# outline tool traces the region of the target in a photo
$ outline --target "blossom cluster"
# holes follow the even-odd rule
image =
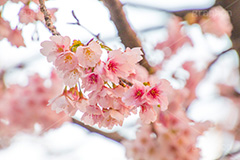
[[[9,21],[4,19],[2,16],[2,12],[4,12],[3,8],[0,12],[0,40],[4,39],[2,38],[7,38],[11,45],[18,47],[23,46],[25,47],[24,38],[23,40],[22,33],[22,28],[18,26],[17,26],[13,29],[11,28],[10,23]],[[41,21],[43,24],[44,22],[44,16],[42,12],[41,12],[39,8],[38,11],[36,11],[30,8],[30,3],[34,3],[37,4],[39,3],[38,0],[11,0],[11,2],[15,3],[22,2],[24,5],[20,10],[18,14],[19,16],[19,23],[26,25],[30,23],[34,23],[37,21]],[[49,13],[51,16],[53,22],[57,21],[56,20],[56,17],[54,16],[55,12],[59,9],[55,8],[51,8],[50,10],[49,8]],[[1,0],[0,3],[0,7],[5,5],[8,2],[4,0]]]
[[[186,87],[178,90],[174,90],[169,97],[169,101],[168,110],[159,113],[157,120],[149,125],[142,124],[138,130],[136,134],[136,138],[132,140],[125,140],[121,143],[126,147],[126,155],[129,159],[154,160],[158,159],[169,160],[195,160],[200,158],[200,149],[196,147],[198,137],[202,135],[204,131],[211,127],[211,123],[207,121],[205,122],[195,122],[189,119],[186,114],[184,110],[190,102],[189,98],[188,88],[194,92],[195,92],[196,91]],[[188,62],[188,68],[192,67]]]
[[[156,123],[156,122],[151,125],[142,125],[140,129],[136,132],[136,139],[132,140],[126,140],[122,142],[126,149],[126,153],[128,158],[132,158],[138,160],[154,160],[158,159],[167,160],[195,160],[200,158],[200,149],[196,147],[197,138],[209,127],[209,122],[203,123],[199,123],[191,124],[191,121],[187,118],[185,113],[178,110],[178,112],[171,113],[167,111],[160,114],[158,121],[162,123]]]
[[[62,88],[62,84],[61,80],[57,77],[56,73],[52,73],[51,78],[51,85],[46,87],[44,82],[47,81],[36,74],[29,78],[29,82],[27,86],[12,85],[7,88],[1,88],[0,93],[0,138],[0,148],[8,146],[10,140],[16,133],[21,132],[31,133],[35,131],[35,125],[39,124],[42,133],[50,129],[60,127],[64,121],[70,121],[70,118],[64,114],[57,114],[53,111],[47,105],[49,99],[54,97]]]
[[[81,119],[87,124],[92,125],[96,124],[100,127],[104,127],[111,128],[115,125],[122,125],[125,117],[127,117],[132,113],[136,113],[137,109],[140,108],[140,118],[146,123],[154,122],[157,117],[157,112],[162,111],[167,109],[168,103],[167,95],[171,89],[171,87],[168,81],[163,79],[150,82],[150,80],[142,82],[142,78],[138,76],[147,72],[136,64],[142,59],[143,54],[140,48],[127,48],[124,52],[119,49],[113,50],[106,46],[96,41],[92,40],[85,45],[75,39],[70,47],[70,38],[66,36],[51,36],[49,41],[45,41],[41,43],[42,48],[41,53],[46,56],[48,61],[53,63],[59,75],[63,80],[66,86],[62,94],[50,101],[52,108],[58,112],[64,111],[71,116],[75,114],[78,110],[84,113],[83,114]]]

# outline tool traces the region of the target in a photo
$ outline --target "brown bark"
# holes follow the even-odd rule
[[[60,35],[60,34],[56,29],[56,28],[53,24],[52,19],[51,21],[51,16],[48,11],[45,5],[45,0],[39,0],[40,5],[40,9],[43,14],[44,14],[45,24],[45,25],[49,30],[52,34],[53,35]]]

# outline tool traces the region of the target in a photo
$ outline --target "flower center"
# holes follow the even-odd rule
[[[160,91],[155,88],[154,88],[150,90],[148,94],[152,96],[154,98],[156,98],[158,95],[159,97]]]
[[[108,65],[108,70],[113,71],[111,72],[116,73],[118,69],[117,66],[118,64],[111,61],[110,61]]]
[[[143,91],[141,90],[137,90],[135,93],[135,98],[139,98],[142,97],[143,93]]]
[[[89,76],[89,80],[91,84],[93,84],[97,83],[97,81],[98,75],[92,74]]]

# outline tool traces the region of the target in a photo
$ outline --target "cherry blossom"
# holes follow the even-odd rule
[[[78,60],[76,54],[72,52],[68,51],[64,52],[63,52],[57,56],[56,61],[55,59],[54,65],[56,66],[57,70],[64,71],[72,70],[76,68],[78,64]]]
[[[85,74],[82,78],[82,86],[85,90],[89,91],[100,90],[101,88],[104,84],[103,80],[102,80],[100,75],[96,73],[92,72],[92,73]]]
[[[170,84],[167,80],[161,79],[163,80],[159,80],[161,81],[153,87],[147,90],[149,91],[146,94],[146,98],[149,104],[152,105],[160,105],[160,106],[162,110],[166,110],[168,105],[168,100],[167,95],[166,93],[170,92],[171,88],[170,89]]]
[[[26,46],[24,42],[24,40],[22,36],[22,30],[18,30],[16,27],[15,29],[11,31],[7,38],[8,38],[9,42],[13,45],[17,47],[24,46],[24,47]]]
[[[145,97],[144,99],[144,94],[145,94],[147,90],[146,86],[145,86],[141,83],[139,82],[137,82],[127,91],[122,99],[123,101],[126,105],[130,105],[139,106],[145,103],[146,101]]]
[[[195,159],[200,159],[200,150],[196,146],[198,136],[202,135],[203,132],[209,127],[209,123],[207,122],[200,124],[197,123],[193,125],[190,124],[191,121],[186,118],[184,113],[179,110],[173,114],[165,113],[163,118],[170,125],[164,126],[160,124],[155,122],[154,124],[150,125],[143,125],[137,132],[136,139],[131,141],[127,140],[122,142],[126,148],[126,154],[128,158],[152,160],[160,159],[173,160],[179,160],[186,159],[190,160]]]
[[[91,41],[88,46],[85,47],[81,46],[78,47],[76,53],[79,60],[79,64],[82,66],[87,68],[88,67],[93,67],[99,62],[102,52],[101,47],[97,42],[93,41]]]
[[[56,61],[55,60],[60,53],[64,52],[69,51],[70,42],[70,38],[67,36],[64,37],[60,36],[51,36],[50,39],[52,41],[45,41],[41,43],[42,48],[43,47],[40,51],[44,56],[47,56],[47,60],[50,62]]]
[[[169,83],[165,80],[152,80],[148,79],[148,76],[140,79],[151,80],[152,86],[151,87],[149,82],[139,82],[136,74],[148,73],[136,64],[142,59],[143,54],[140,48],[126,49],[123,53],[120,49],[114,50],[107,48],[107,57],[106,60],[101,60],[102,50],[106,49],[101,43],[92,40],[85,45],[78,41],[73,41],[72,46],[69,46],[70,42],[69,37],[58,36],[60,38],[54,37],[49,38],[53,41],[46,41],[42,43],[41,53],[44,55],[53,59],[53,63],[56,68],[59,75],[63,80],[66,87],[63,93],[50,101],[53,110],[59,112],[63,111],[70,116],[74,115],[78,110],[83,112],[82,120],[89,125],[97,125],[100,127],[105,127],[110,129],[116,125],[122,125],[125,118],[132,114],[135,114],[138,106],[140,110],[140,118],[147,123],[154,122],[157,118],[158,111],[159,112],[167,109],[168,101],[167,95],[171,87]],[[81,98],[71,98],[73,89],[74,87],[74,93],[82,94]],[[133,83],[127,82],[127,79],[131,79]]]
[[[59,10],[56,8],[50,8],[48,9],[50,16],[51,14],[51,19],[53,23],[56,21],[55,13]],[[36,14],[36,15],[35,19],[40,21],[44,23],[45,22],[43,13],[39,10]]]
[[[5,21],[0,15],[0,40],[4,39],[2,38],[7,38],[11,32],[12,30],[8,21]]]
[[[25,5],[24,7],[20,9],[19,16],[19,22],[25,24],[33,23],[35,21],[36,17],[36,12],[31,9],[30,9],[28,5]]]
[[[5,4],[8,0],[1,0],[0,2],[0,6]]]
[[[156,45],[155,49],[162,50],[163,50],[164,54],[165,54],[165,58],[169,59],[171,55],[176,54],[177,50],[183,46],[184,44],[188,43],[191,45],[193,45],[191,39],[183,32],[182,27],[184,25],[180,24],[181,20],[179,17],[173,16],[170,20],[169,24],[168,25],[168,37],[166,41],[159,43]]]
[[[202,18],[200,22],[199,23],[201,27],[203,32],[206,33],[211,33],[219,37],[224,36],[222,35],[226,34],[229,36],[231,36],[231,34],[233,27],[231,23],[230,17],[228,12],[223,8],[221,6],[218,6],[211,8],[207,16],[207,18]]]
[[[0,142],[0,147],[6,147],[8,144],[10,139],[18,132],[25,132],[30,133],[34,132],[34,126],[37,122],[41,127],[43,132],[53,128],[59,127],[63,122],[71,120],[64,114],[57,114],[51,110],[51,107],[47,106],[48,100],[54,97],[62,88],[62,84],[59,78],[56,77],[55,73],[52,73],[51,78],[52,85],[49,87],[44,86],[45,79],[43,79],[38,75],[36,74],[30,77],[29,76],[29,81],[28,85],[24,87],[17,85],[12,85],[8,88],[4,90],[4,94],[1,94],[0,99],[0,129],[1,127],[0,134],[1,139]]]

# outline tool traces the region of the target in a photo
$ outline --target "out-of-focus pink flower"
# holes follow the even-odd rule
[[[193,45],[191,39],[184,33],[182,29],[182,25],[180,24],[181,20],[179,17],[173,16],[168,25],[168,39],[165,41],[157,44],[155,48],[156,49],[162,50],[164,52],[165,56],[166,59],[170,58],[173,54],[176,54],[178,49],[182,47],[185,43],[189,43],[192,45]]]
[[[198,71],[197,70],[194,66],[194,63],[192,61],[188,61],[183,64],[183,68],[189,72],[189,77],[186,82],[185,88],[187,89],[188,93],[188,97],[186,99],[184,106],[188,107],[188,106],[196,97],[196,90],[197,86],[204,77],[206,73],[206,70]]]
[[[0,2],[0,6],[5,4],[8,0],[1,0]]]
[[[51,19],[53,23],[56,22],[56,18],[54,14],[59,10],[56,8],[48,8],[48,11],[51,17]],[[39,10],[36,14],[36,18],[35,19],[40,21],[44,23],[45,23],[44,17],[43,13]],[[39,0],[35,0],[37,1]]]
[[[40,51],[44,56],[46,56],[48,61],[51,62],[55,61],[55,60],[60,53],[64,52],[69,51],[70,41],[71,41],[69,37],[68,36],[62,37],[64,36],[51,36],[50,39],[52,41],[45,41],[41,43],[42,48],[43,47]]]
[[[100,60],[100,59],[102,52],[101,47],[97,42],[93,41],[92,41],[87,45],[89,46],[79,46],[77,49],[76,54],[79,60],[79,64],[84,67],[86,68],[90,67],[94,67]]]
[[[22,36],[22,30],[18,30],[17,28],[13,30],[12,30],[8,36],[9,37],[7,37],[9,41],[11,44],[16,46],[17,47],[24,46],[24,47],[26,46],[24,42],[24,40]]]
[[[206,33],[211,33],[219,37],[224,36],[222,35],[226,34],[229,36],[231,36],[231,34],[233,27],[231,23],[230,17],[228,13],[225,9],[220,6],[212,7],[208,14],[207,18],[202,18],[200,22],[199,23],[201,27],[203,32]]]
[[[62,90],[62,82],[57,78],[55,73],[52,73],[51,79],[52,85],[48,87],[44,86],[45,79],[43,79],[37,74],[29,78],[29,84],[24,87],[17,85],[12,85],[8,87],[0,97],[0,138],[1,136],[0,143],[0,149],[4,144],[8,144],[9,139],[13,136],[19,131],[24,132],[32,133],[34,130],[34,126],[37,122],[41,127],[43,132],[50,130],[48,129],[59,127],[63,122],[71,120],[70,118],[64,114],[57,114],[50,109],[52,108],[47,106],[48,100],[52,98],[57,95],[60,90]]]
[[[2,38],[7,38],[11,32],[12,30],[8,21],[5,21],[0,15],[0,40],[4,39]]]
[[[208,129],[210,125],[208,122],[200,123],[194,123],[189,120],[181,110],[177,110],[179,111],[173,114],[166,113],[163,118],[167,122],[168,126],[162,125],[156,122],[150,125],[145,125],[143,124],[141,128],[137,131],[136,139],[131,141],[127,140],[122,142],[126,149],[126,153],[128,158],[147,160],[165,159],[166,160],[184,160],[182,159],[191,160],[195,160],[200,158],[200,150],[196,146],[197,139],[204,131]],[[150,111],[149,115],[153,114]]]
[[[22,8],[21,9],[19,13],[19,19],[20,23],[28,24],[29,23],[33,23],[36,19],[36,14],[37,16],[36,12],[31,9],[30,9],[28,5],[26,5]]]
[[[71,116],[72,116],[76,113],[77,109],[72,102],[67,96],[63,95],[59,96],[55,97],[57,98],[52,99],[49,101],[49,105],[51,105],[52,110],[54,110],[57,112],[55,113],[59,113],[63,111],[67,114]]]
[[[157,114],[153,107],[153,106],[150,105],[146,103],[142,105],[141,104],[141,109],[139,113],[139,115],[143,123],[147,124],[151,124],[149,123],[156,121],[157,117]]]

